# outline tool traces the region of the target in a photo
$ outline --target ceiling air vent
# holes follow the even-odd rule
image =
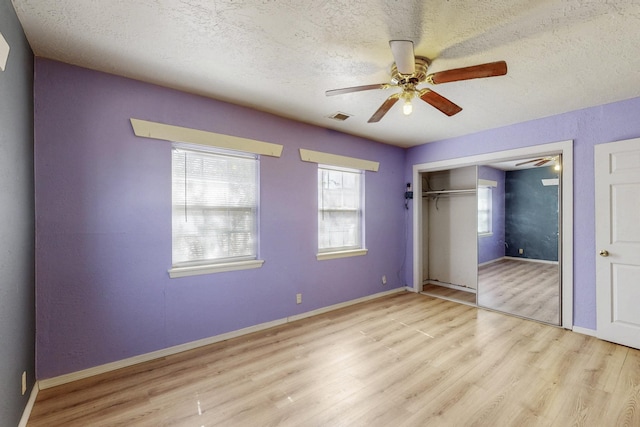
[[[339,121],[344,121],[350,117],[351,117],[351,115],[344,113],[340,112],[336,112],[336,113],[329,115],[328,118],[333,119]]]

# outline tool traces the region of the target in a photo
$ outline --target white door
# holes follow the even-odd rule
[[[640,349],[640,138],[595,146],[596,253],[594,256],[596,263],[597,312],[597,336],[602,339]]]

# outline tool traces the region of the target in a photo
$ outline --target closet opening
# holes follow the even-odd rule
[[[412,169],[414,192],[421,195],[413,199],[413,244],[414,250],[413,291],[568,328],[573,325],[572,176],[572,140],[518,149],[416,165]]]
[[[421,173],[423,250],[422,293],[466,304],[477,305],[477,205],[476,190],[477,170],[476,165],[458,168]]]

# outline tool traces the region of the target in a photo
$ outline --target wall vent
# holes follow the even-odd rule
[[[330,115],[327,117],[338,121],[344,121],[348,119],[351,115],[341,112],[337,112],[335,113]]]

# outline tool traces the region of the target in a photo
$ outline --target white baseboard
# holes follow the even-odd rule
[[[559,261],[554,261],[535,259],[524,258],[516,257],[512,257],[506,256],[502,259],[531,262],[537,263],[548,264],[552,264],[557,265]]]
[[[26,406],[23,412],[23,414],[19,422],[18,427],[26,427],[29,419],[36,400],[37,395],[39,390],[39,385],[37,381],[36,381],[33,387],[29,398]]]
[[[453,284],[434,280],[427,280],[423,282],[423,286],[427,284],[431,284],[451,289],[472,293],[477,293],[476,289],[470,287]]]
[[[594,337],[597,337],[597,331],[592,329],[584,328],[577,326],[573,326],[572,328],[573,332],[574,332]]]
[[[179,345],[113,362],[51,378],[43,379],[38,382],[39,389],[43,390],[108,372],[164,357],[245,335],[324,313],[385,296],[406,291],[406,286],[344,302],[280,319],[256,325],[238,330]]]
[[[478,267],[480,267],[495,263],[503,260],[507,258],[503,256],[503,257],[498,258],[481,263],[478,264]]]
[[[531,262],[538,263],[548,264],[552,264],[557,265],[559,261],[554,261],[534,259],[506,256],[502,256],[504,257],[497,258],[483,263],[479,263],[478,266],[480,267],[484,266],[504,260],[511,260]]]
[[[288,317],[286,323],[307,318],[313,316],[321,314],[356,304],[401,292],[403,292],[407,289],[403,288],[397,288],[391,290],[379,293],[337,304],[303,313],[301,314]]]

